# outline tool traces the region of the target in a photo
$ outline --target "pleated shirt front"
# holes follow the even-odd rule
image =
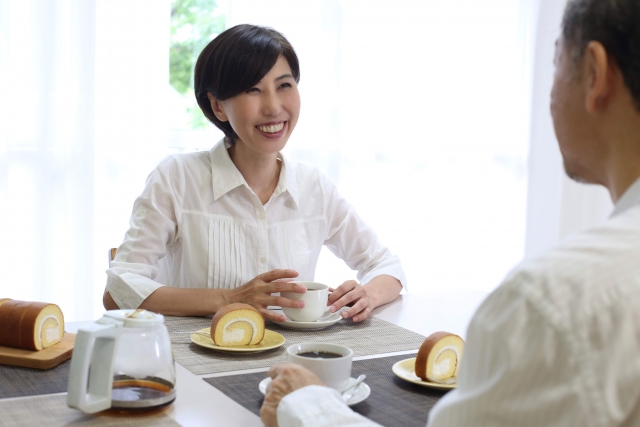
[[[174,155],[163,160],[148,178],[144,191],[135,201],[128,231],[107,273],[107,290],[121,308],[136,308],[160,286],[229,289],[242,285],[260,274],[275,269],[286,268],[298,270],[298,280],[313,280],[321,247],[325,245],[352,269],[358,271],[358,280],[363,284],[381,274],[391,275],[406,286],[406,280],[398,258],[379,242],[373,230],[364,223],[327,177],[314,168],[288,161],[280,154],[282,166],[278,184],[270,200],[264,205],[250,188],[229,157],[225,143],[221,141],[209,151]]]

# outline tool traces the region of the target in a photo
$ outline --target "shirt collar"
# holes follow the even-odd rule
[[[299,207],[299,197],[297,183],[296,167],[294,163],[286,159],[282,153],[278,153],[278,157],[283,162],[277,187],[274,191],[274,197],[286,191],[288,192],[297,207]]]
[[[212,167],[212,183],[214,200],[216,200],[235,188],[243,185],[249,188],[248,184],[231,159],[227,151],[230,145],[223,139],[216,144],[210,151],[210,159]],[[295,164],[289,161],[279,152],[278,157],[282,162],[282,166],[278,183],[274,192],[274,197],[286,191],[289,193],[297,208],[299,205],[299,200]]]
[[[244,178],[230,159],[227,149],[227,144],[223,139],[216,144],[210,151],[210,157],[212,168],[212,183],[214,200],[216,200],[237,187],[243,185],[248,186]]]
[[[640,204],[640,178],[638,178],[624,193],[620,199],[619,199],[611,216],[613,217],[634,206]]]

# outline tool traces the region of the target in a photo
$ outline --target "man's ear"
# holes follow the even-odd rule
[[[224,108],[221,101],[215,99],[211,93],[207,93],[208,98],[213,112],[218,119],[222,122],[227,122],[228,120],[227,116],[224,111]]]
[[[615,69],[603,45],[599,42],[595,41],[590,41],[587,46],[584,57],[584,66],[583,70],[585,79],[586,89],[586,112],[593,113],[600,111],[609,104],[613,96],[615,85]]]

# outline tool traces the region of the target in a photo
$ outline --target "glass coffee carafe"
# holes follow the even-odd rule
[[[79,329],[72,356],[68,388],[68,406],[79,409],[86,413],[92,413],[111,408],[117,411],[133,412],[150,410],[170,404],[176,397],[176,381],[175,366],[168,332],[162,315],[143,310],[113,310],[105,313],[101,319],[87,327]]]

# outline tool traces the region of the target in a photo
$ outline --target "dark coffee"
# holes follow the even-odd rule
[[[313,358],[319,358],[328,359],[344,357],[343,355],[336,353],[321,351],[308,351],[306,352],[298,353],[297,355],[299,356]]]
[[[173,385],[164,379],[153,377],[148,377],[142,380],[132,379],[123,375],[119,375],[114,378],[112,393],[112,410],[137,412],[150,410],[165,406],[171,403],[175,400],[176,391]]]

